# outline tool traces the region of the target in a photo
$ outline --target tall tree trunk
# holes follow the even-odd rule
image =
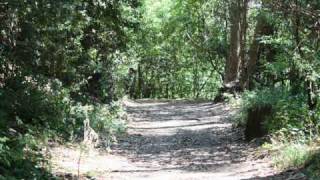
[[[141,66],[139,63],[138,67],[138,71],[137,69],[138,73],[138,82],[137,86],[138,85],[137,89],[136,98],[140,98],[142,97],[142,93],[143,89],[142,91],[143,85],[143,76],[141,68]]]
[[[300,29],[300,21],[299,4],[298,0],[295,0],[294,3],[295,4],[294,13],[291,21],[293,25],[292,30],[294,40],[298,55],[299,54],[302,58],[303,56],[303,54],[301,50]],[[297,63],[298,62],[292,61],[291,62],[291,66],[290,70],[289,77],[291,88],[291,93],[294,95],[298,94],[301,89],[301,81],[302,80],[298,70]]]
[[[239,80],[240,67],[241,63],[244,63],[245,51],[245,46],[246,24],[246,20],[247,8],[248,0],[232,0],[230,3],[230,45],[229,56],[226,62],[225,70],[224,83],[226,85],[232,82],[235,82]]]
[[[241,78],[241,74],[243,73],[247,63],[246,58],[246,46],[247,28],[247,16],[248,4],[248,0],[243,0],[243,4],[240,5],[241,12],[240,27],[240,64],[238,75],[239,77],[237,78]]]
[[[115,85],[114,70],[114,64],[111,60],[107,60],[106,66],[105,77],[104,77],[106,81],[106,86],[107,94],[105,98],[105,102],[108,104],[111,104],[112,102],[112,101],[116,100],[115,91]]]
[[[192,67],[193,67],[193,97],[196,97],[197,92],[199,88],[199,77],[198,66],[198,62],[195,56],[193,56],[193,63],[194,63]]]

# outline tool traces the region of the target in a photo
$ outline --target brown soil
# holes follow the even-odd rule
[[[288,179],[288,173],[275,175],[274,169],[267,163],[267,159],[257,158],[261,157],[257,152],[256,146],[252,143],[246,143],[243,139],[243,131],[233,127],[229,118],[235,111],[231,110],[228,105],[222,103],[216,104],[209,102],[181,101],[161,101],[142,100],[133,102],[126,102],[127,110],[130,119],[128,133],[124,136],[119,138],[117,143],[111,147],[111,153],[95,150],[84,151],[81,157],[80,166],[78,166],[79,156],[80,153],[78,148],[57,147],[52,149],[53,159],[53,170],[57,173],[63,174],[67,173],[70,174],[70,178],[77,177],[78,167],[82,178],[93,179],[115,179],[119,180],[152,179],[166,180],[193,179],[235,180],[240,179]],[[304,179],[298,177],[295,179]]]

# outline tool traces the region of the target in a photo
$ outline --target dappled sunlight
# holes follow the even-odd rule
[[[229,114],[224,109],[227,107],[222,104],[219,104],[212,106],[212,103],[206,102],[195,104],[191,103],[187,103],[181,104],[181,102],[172,103],[169,102],[160,104],[156,103],[150,104],[146,108],[145,104],[131,107],[128,107],[128,111],[132,112],[131,117],[135,119],[131,124],[130,128],[137,132],[141,131],[152,134],[159,133],[163,134],[167,132],[168,133],[177,133],[177,130],[198,130],[211,128],[215,127],[220,128],[231,126],[231,124],[225,121],[221,123],[220,118],[225,118]],[[218,113],[212,110],[214,109],[220,113]]]
[[[126,108],[129,114],[130,123],[126,134],[118,138],[117,143],[113,144],[110,151],[95,149],[85,149],[83,150],[79,147],[59,147],[52,148],[52,153],[53,171],[57,174],[64,174],[68,173],[72,176],[76,178],[79,167],[80,177],[95,177],[103,179],[167,179],[221,179],[263,179],[285,177],[285,176],[277,173],[264,158],[257,158],[257,148],[255,143],[248,143],[244,141],[244,136],[242,130],[233,128],[228,118],[230,115],[235,113],[233,109],[228,108],[226,104],[214,104],[210,102],[189,102],[181,101],[169,102],[144,101],[127,103]]]
[[[125,169],[112,173],[116,177],[120,177],[122,172],[133,174],[141,178],[145,175],[153,179],[162,174],[169,174],[167,178],[179,177],[184,178],[183,174],[187,174],[191,177],[193,173],[205,175],[204,177],[214,177],[229,178],[237,174],[242,177],[252,177],[258,174],[263,170],[264,173],[272,171],[264,162],[259,165],[251,161],[250,153],[255,149],[243,142],[243,136],[241,131],[233,128],[231,123],[227,119],[233,112],[228,109],[227,105],[222,103],[218,104],[214,104],[210,102],[189,102],[181,101],[156,103],[138,101],[135,105],[126,107],[129,113],[130,123],[128,133],[125,137],[120,138],[118,144],[112,146],[112,154],[124,156],[139,168],[145,168],[151,171],[132,171]]]
[[[320,92],[320,0],[124,0],[0,0],[0,179],[37,179],[98,180],[157,179],[161,180],[198,179],[269,179],[320,179]]]

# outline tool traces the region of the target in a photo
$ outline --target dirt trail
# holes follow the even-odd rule
[[[274,172],[272,168],[262,160],[255,160],[254,156],[256,148],[243,141],[243,136],[240,130],[233,128],[231,123],[228,119],[233,111],[231,111],[226,104],[214,104],[211,102],[196,102],[178,101],[174,102],[158,101],[146,101],[126,102],[130,121],[127,135],[119,139],[118,144],[112,146],[111,154],[100,152],[92,152],[82,157],[80,171],[96,179],[115,179],[123,180],[146,179],[172,180],[187,179],[208,179],[212,180],[241,179],[282,179],[280,176],[271,176]],[[57,158],[56,167],[60,167],[60,169],[69,169],[68,172],[77,172],[77,164],[78,158],[70,159],[75,154],[79,154],[76,150],[68,149],[58,149],[55,154]]]
[[[232,128],[232,125],[228,118],[232,112],[225,104],[214,104],[211,102],[196,102],[178,101],[174,102],[144,101],[139,101],[134,103],[127,103],[127,110],[131,120],[127,137],[120,139],[119,144],[113,147],[113,153],[125,157],[131,162],[133,166],[122,169],[114,170],[110,177],[117,179],[188,179],[249,179],[258,176],[264,176],[271,175],[272,169],[266,164],[262,162],[253,161],[252,156],[255,149],[243,141],[242,134],[239,130]]]

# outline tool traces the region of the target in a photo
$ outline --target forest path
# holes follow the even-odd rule
[[[111,146],[112,151],[108,153],[104,151],[92,150],[81,153],[78,147],[56,147],[51,150],[53,166],[53,171],[57,174],[69,175],[70,178],[64,179],[77,179],[78,168],[82,178],[80,179],[88,179],[107,180],[111,179],[120,180],[133,180],[137,179],[158,180],[182,180],[205,179],[212,180],[269,179],[287,179],[281,175],[274,175],[274,171],[265,160],[257,158],[257,149],[253,144],[249,144],[244,141],[242,131],[232,127],[232,123],[228,120],[232,113],[237,113],[226,104],[221,103],[217,104],[210,102],[180,101],[163,101],[142,100],[138,101],[129,101],[125,102],[129,118],[128,130],[127,134],[118,139],[118,143]]]
[[[254,160],[253,156],[256,149],[243,141],[243,136],[240,130],[232,127],[232,123],[228,119],[234,111],[230,110],[229,106],[223,103],[217,104],[210,102],[180,101],[163,101],[141,100],[126,103],[130,121],[127,136],[119,139],[119,143],[111,148],[114,155],[124,157],[129,162],[129,166],[124,166],[118,169],[114,168],[109,175],[109,179],[159,179],[163,180],[172,179],[176,180],[182,179],[257,179],[253,177],[265,177],[272,174],[273,171],[266,162]]]

